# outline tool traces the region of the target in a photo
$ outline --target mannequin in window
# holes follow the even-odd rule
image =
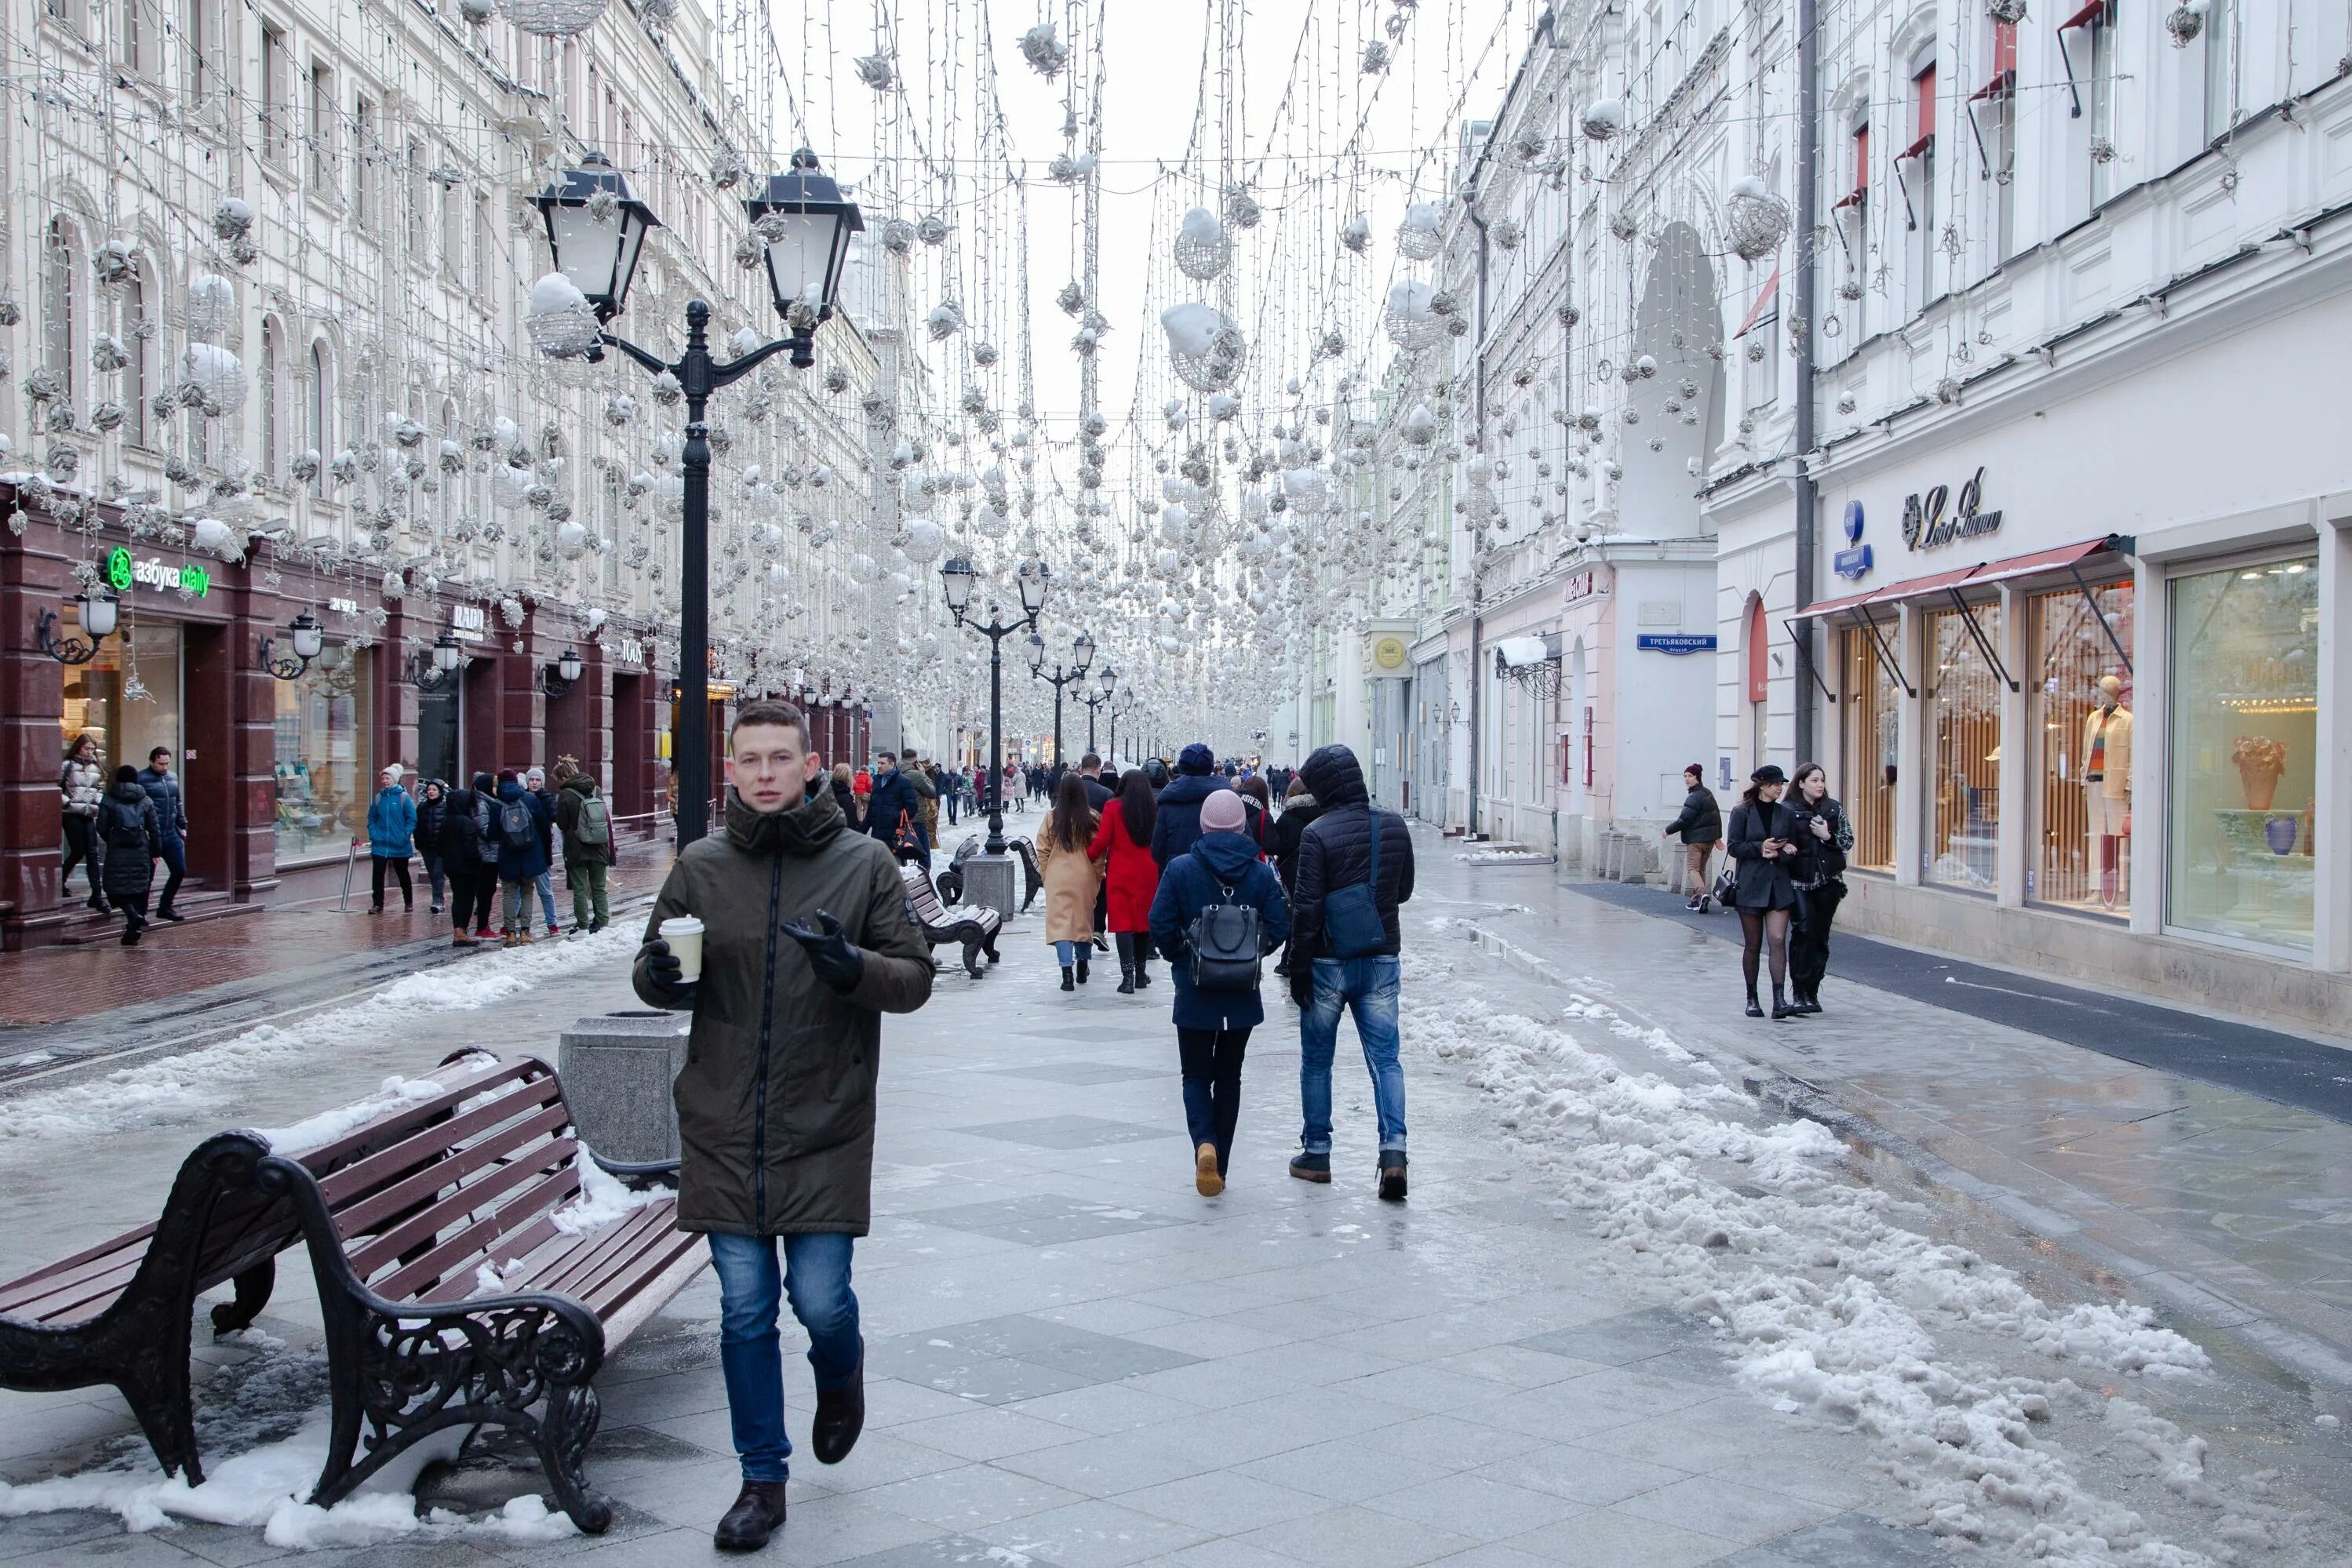
[[[2086,816],[2086,837],[2098,870],[2101,903],[2111,909],[2117,905],[2120,891],[2120,841],[2129,836],[2132,714],[2123,704],[2123,682],[2110,674],[2098,680],[2091,710],[2085,715],[2082,750]]]

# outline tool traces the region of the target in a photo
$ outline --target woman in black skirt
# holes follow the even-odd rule
[[[1768,764],[1756,769],[1729,818],[1726,833],[1727,852],[1738,866],[1733,904],[1741,924],[1748,1017],[1765,1017],[1756,995],[1759,963],[1768,944],[1774,1001],[1770,1017],[1780,1020],[1796,1014],[1786,997],[1790,923],[1798,900],[1791,873],[1801,852],[1793,811],[1780,801],[1789,780],[1779,766]]]

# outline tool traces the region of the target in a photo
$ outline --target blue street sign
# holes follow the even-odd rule
[[[1711,634],[1657,633],[1638,633],[1636,641],[1637,650],[1659,652],[1677,656],[1717,650],[1717,637]]]
[[[1872,570],[1874,563],[1871,545],[1862,544],[1853,548],[1835,552],[1832,559],[1833,570],[1838,575],[1852,580],[1858,580]]]

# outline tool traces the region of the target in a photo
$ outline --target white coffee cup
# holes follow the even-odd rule
[[[697,916],[685,915],[665,919],[659,925],[657,934],[679,962],[681,981],[698,982],[701,969],[704,925]]]

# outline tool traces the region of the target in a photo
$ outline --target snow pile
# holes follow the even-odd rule
[[[471,1521],[440,1509],[420,1520],[411,1492],[417,1476],[432,1460],[452,1457],[464,1435],[459,1427],[428,1437],[391,1463],[358,1493],[328,1509],[305,1502],[323,1466],[331,1439],[323,1357],[287,1352],[281,1341],[248,1333],[237,1342],[262,1348],[262,1354],[220,1372],[201,1393],[196,1406],[197,1438],[206,1457],[207,1481],[193,1489],[184,1477],[163,1477],[142,1439],[126,1437],[96,1469],[16,1486],[0,1480],[0,1518],[72,1511],[115,1512],[132,1532],[151,1531],[190,1521],[259,1530],[266,1543],[284,1550],[364,1545],[396,1539],[462,1539],[474,1542],[538,1543],[578,1534],[571,1521],[533,1494],[512,1500],[499,1515]]]
[[[1507,848],[1489,848],[1455,853],[1454,859],[1457,862],[1472,865],[1527,865],[1553,863],[1553,856],[1522,849]]]
[[[574,1166],[581,1186],[581,1197],[556,1213],[552,1220],[558,1229],[568,1235],[581,1235],[604,1227],[653,1201],[659,1194],[655,1191],[634,1189],[598,1165],[584,1148],[574,1156]]]
[[[11,1103],[11,1116],[0,1120],[0,1143],[77,1139],[121,1132],[185,1125],[212,1116],[233,1100],[239,1086],[325,1058],[354,1040],[400,1039],[425,1016],[483,1009],[548,982],[631,960],[638,944],[635,931],[617,926],[588,937],[499,951],[402,977],[366,1000],[316,1014],[290,1025],[262,1025],[207,1047],[118,1070],[100,1079],[24,1095]]]
[[[431,1079],[408,1080],[396,1075],[386,1078],[376,1092],[340,1107],[323,1112],[284,1128],[257,1130],[257,1134],[267,1142],[276,1155],[293,1158],[332,1144],[354,1129],[387,1113],[426,1101],[442,1092],[443,1085]]]
[[[1558,1028],[1468,998],[1433,966],[1415,965],[1424,983],[1404,987],[1404,1037],[1465,1066],[1526,1155],[1584,1209],[1622,1268],[1677,1291],[1685,1306],[1718,1328],[1736,1378],[1785,1412],[1807,1411],[1874,1437],[1929,1529],[2057,1562],[2189,1568],[2212,1560],[2155,1539],[2142,1516],[2086,1489],[2066,1450],[2045,1437],[2053,1398],[2088,1399],[2072,1380],[2008,1375],[1965,1362],[1937,1336],[1963,1333],[2106,1373],[2189,1375],[2207,1368],[2205,1353],[2137,1307],[2087,1303],[2058,1308],[2037,1298],[2006,1268],[1894,1223],[1889,1197],[1841,1180],[1832,1167],[1842,1145],[1812,1122],[1752,1124],[1753,1102],[1701,1071],[1693,1085],[1627,1071]],[[2204,1445],[2127,1399],[2106,1403],[2108,1436],[2147,1455],[2168,1490],[2196,1503],[2222,1506],[2203,1475]],[[1580,994],[1567,1009],[1679,1064],[1696,1060],[1662,1030],[1643,1028]],[[2220,1521],[2223,1542],[2283,1541],[2282,1511],[2237,1500]],[[1704,1172],[1702,1161],[1738,1167],[1738,1188]]]

